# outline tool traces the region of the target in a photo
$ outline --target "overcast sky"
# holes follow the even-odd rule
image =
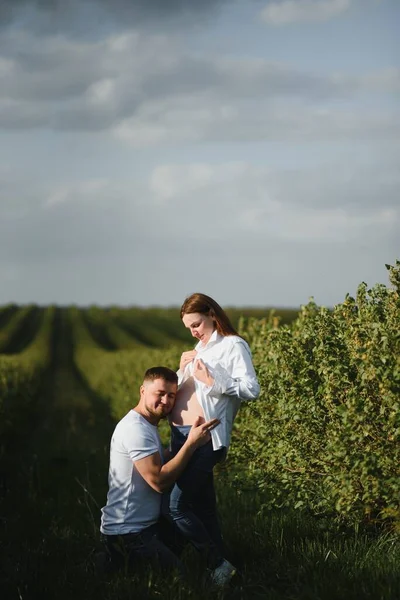
[[[400,63],[399,40],[400,4],[399,0],[88,0],[2,0],[0,10],[0,303],[178,305],[193,291],[207,292],[223,305],[263,305],[300,306],[313,295],[318,304],[332,305],[341,301],[363,281],[388,283],[384,265],[400,257]]]

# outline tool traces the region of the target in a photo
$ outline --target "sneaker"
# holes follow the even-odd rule
[[[235,567],[228,561],[225,558],[222,563],[211,573],[211,579],[214,584],[221,587],[227,584],[234,575],[235,575],[236,571]]]

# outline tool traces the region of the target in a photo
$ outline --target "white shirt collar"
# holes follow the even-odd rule
[[[217,330],[214,330],[209,340],[206,345],[203,346],[202,342],[200,341],[196,344],[195,349],[197,351],[203,350],[209,347],[218,341],[219,341],[219,339],[223,337],[219,334]]]

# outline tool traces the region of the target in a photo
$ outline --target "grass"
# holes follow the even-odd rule
[[[219,502],[226,542],[231,552],[229,558],[239,570],[228,589],[221,591],[211,590],[204,577],[204,571],[194,550],[189,548],[184,557],[189,573],[189,580],[183,584],[172,574],[164,575],[151,568],[141,568],[136,573],[109,575],[96,565],[96,554],[101,548],[98,531],[99,507],[105,498],[106,486],[99,485],[98,474],[92,472],[92,468],[103,466],[103,476],[107,466],[106,457],[99,462],[79,466],[79,456],[70,455],[68,465],[61,465],[57,480],[52,466],[41,484],[32,468],[23,494],[14,497],[13,511],[6,519],[5,527],[8,538],[3,547],[3,598],[75,600],[81,599],[124,600],[136,599],[197,600],[209,598],[284,600],[394,600],[400,597],[400,580],[399,576],[400,550],[399,538],[392,533],[355,527],[346,527],[330,519],[318,518],[296,511],[260,512],[262,497],[249,494],[238,494],[221,480],[218,487]]]
[[[314,600],[320,599],[329,600],[394,599],[399,597],[400,589],[399,569],[400,549],[399,538],[393,534],[373,531],[357,527],[345,527],[332,519],[315,517],[304,512],[286,511],[256,512],[263,498],[240,496],[235,501],[226,497],[224,514],[226,514],[227,542],[231,548],[237,549],[232,558],[242,572],[235,595],[230,597],[247,598]],[[229,505],[242,509],[235,517],[228,512]],[[219,505],[224,509],[223,497]]]
[[[225,539],[230,552],[228,557],[239,571],[226,590],[217,591],[210,588],[197,554],[189,547],[184,557],[189,572],[188,581],[182,584],[173,573],[165,575],[151,568],[142,568],[131,574],[108,575],[97,559],[102,548],[99,537],[100,508],[106,501],[109,440],[114,424],[106,402],[91,391],[74,366],[69,325],[58,312],[53,341],[53,363],[39,395],[35,411],[26,416],[23,412],[15,423],[15,436],[0,448],[0,595],[3,600],[154,600],[202,600],[206,598],[242,600],[397,600],[400,596],[400,535],[379,529],[345,525],[333,519],[312,516],[308,513],[291,510],[263,510],[265,499],[260,493],[238,490],[229,480],[229,464],[216,475],[219,508]]]

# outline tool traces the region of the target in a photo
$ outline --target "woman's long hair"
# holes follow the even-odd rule
[[[220,335],[226,336],[235,335],[239,335],[232,325],[227,315],[217,302],[207,295],[200,293],[195,293],[186,298],[180,310],[180,314],[181,320],[186,314],[198,313],[209,316],[214,317],[217,331]]]

